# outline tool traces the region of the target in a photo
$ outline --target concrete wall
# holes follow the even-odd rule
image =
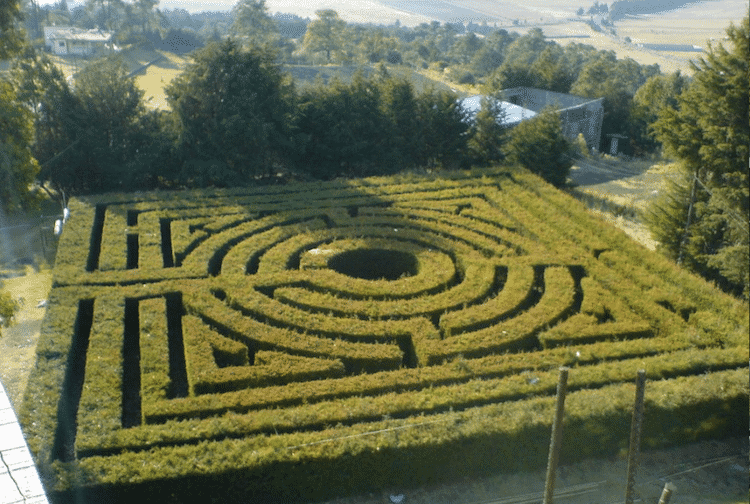
[[[576,139],[579,133],[583,134],[584,138],[589,149],[593,148],[598,149],[600,144],[603,118],[603,98],[595,100],[561,110],[560,113],[563,129],[563,133],[569,138]]]

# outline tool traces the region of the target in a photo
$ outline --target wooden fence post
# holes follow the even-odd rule
[[[552,504],[556,473],[556,470],[559,458],[559,453],[562,437],[562,430],[565,398],[567,390],[567,380],[569,368],[562,366],[559,370],[559,378],[557,388],[556,410],[555,417],[553,422],[545,485],[544,504]]]
[[[671,483],[666,483],[665,485],[658,504],[669,504],[670,499],[673,492],[676,491],[676,487]]]
[[[627,481],[625,500],[625,504],[633,504],[634,500],[634,495],[635,475],[638,467],[641,437],[641,433],[644,411],[644,396],[646,377],[646,370],[638,370],[636,380],[636,390],[635,401],[632,420],[628,458]]]

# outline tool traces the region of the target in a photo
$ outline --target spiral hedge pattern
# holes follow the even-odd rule
[[[567,432],[571,458],[621,449],[626,442],[635,371],[644,367],[649,375],[646,442],[654,445],[731,432],[748,409],[746,307],[630,242],[625,236],[587,215],[578,203],[522,170],[479,176],[371,179],[226,191],[121,195],[75,200],[59,247],[53,290],[22,419],[50,493],[63,501],[82,492],[91,498],[173,500],[204,493],[220,500],[251,497],[255,500],[310,499],[491,469],[507,470],[540,465],[545,459],[558,366],[571,366]]]

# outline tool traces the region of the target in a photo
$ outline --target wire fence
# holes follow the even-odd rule
[[[44,264],[52,265],[56,253],[58,237],[54,233],[56,220],[62,219],[62,215],[42,215],[29,219],[24,222],[8,223],[0,228],[0,270],[13,270],[22,268],[26,266],[40,267]]]

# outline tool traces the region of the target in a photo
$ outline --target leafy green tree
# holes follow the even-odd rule
[[[31,112],[19,100],[13,84],[0,77],[0,211],[14,210],[29,205],[34,201],[29,192],[29,188],[35,177],[39,167],[29,148],[33,138],[33,122]],[[0,60],[11,57],[21,52],[25,35],[18,27],[18,23],[21,19],[20,3],[14,1],[0,3]]]
[[[275,165],[288,162],[289,153],[294,149],[292,129],[293,89],[275,62],[275,55],[268,50],[255,47],[244,49],[232,38],[220,43],[212,43],[194,54],[192,64],[165,89],[168,101],[173,111],[181,156],[184,161],[182,179],[201,186],[211,185],[228,186],[250,184],[255,177],[270,175]]]
[[[546,46],[531,65],[530,71],[533,81],[533,87],[557,92],[566,93],[569,91],[574,79],[572,74],[565,65],[564,56],[564,51],[558,44]]]
[[[160,26],[164,19],[162,14],[156,7],[158,4],[158,0],[134,0],[131,2],[123,2],[119,9],[119,14],[123,20],[117,35],[117,40],[127,44],[146,42],[149,38],[153,39],[160,30]]]
[[[483,46],[483,40],[473,32],[470,32],[462,37],[458,37],[451,49],[451,57],[462,64],[466,64],[470,63],[477,53]]]
[[[482,77],[491,73],[502,64],[503,54],[487,44],[485,44],[482,48],[477,51],[468,66],[469,69],[475,76]]]
[[[17,210],[32,204],[34,200],[29,191],[31,185],[39,169],[39,165],[31,153],[30,146],[33,139],[33,121],[31,112],[18,101],[12,85],[4,80],[0,80],[0,210],[6,212],[10,210]]]
[[[90,15],[95,21],[98,26],[119,34],[121,28],[126,24],[126,20],[127,14],[125,8],[125,2],[122,0],[86,0],[85,6]]]
[[[473,164],[487,165],[503,160],[502,150],[508,135],[507,128],[503,125],[504,119],[504,112],[500,102],[492,97],[483,97],[480,109],[475,116],[469,133],[468,148]]]
[[[570,93],[591,98],[604,97],[604,116],[602,124],[602,143],[606,140],[608,134],[623,134],[629,137],[642,136],[643,132],[637,131],[638,123],[631,122],[631,112],[633,97],[637,91],[646,81],[650,77],[659,73],[658,65],[643,67],[629,57],[618,61],[613,51],[600,51],[595,57],[587,62],[571,87]],[[630,149],[629,143],[626,143],[626,152]]]
[[[49,181],[55,184],[63,183],[60,189],[82,189],[86,184],[70,184],[70,180],[79,177],[85,177],[84,173],[76,174],[75,166],[85,129],[84,108],[72,91],[60,69],[43,53],[39,53],[29,47],[22,56],[14,62],[11,75],[18,93],[19,100],[30,110],[34,110],[34,137],[32,149],[34,155],[41,163],[40,171],[38,176],[41,181]]]
[[[676,109],[665,105],[653,127],[656,137],[663,145],[666,152],[680,160],[686,179],[668,195],[672,203],[658,203],[650,213],[649,222],[652,232],[660,239],[663,252],[692,270],[717,283],[728,291],[748,298],[750,253],[748,223],[750,215],[750,192],[748,180],[748,164],[750,132],[748,66],[750,51],[748,40],[750,25],[746,16],[739,26],[732,25],[726,30],[731,48],[709,46],[705,56],[693,64],[694,79],[678,97]]]
[[[343,44],[342,35],[347,24],[340,19],[338,13],[334,10],[326,9],[315,11],[318,18],[309,24],[302,43],[303,50],[308,53],[325,52],[327,62],[331,62],[331,53],[340,50]]]
[[[19,0],[3,0],[0,4],[0,61],[8,59],[20,52],[23,46],[25,37],[24,33],[17,25],[22,21],[23,17],[20,2]]]
[[[70,181],[70,167],[66,170],[68,177],[58,178],[55,182],[64,188],[73,182],[71,189],[79,191],[93,192],[117,190],[129,190],[132,186],[131,179],[133,166],[130,161],[133,148],[132,138],[145,111],[142,99],[144,93],[135,83],[134,78],[126,78],[128,71],[119,58],[111,58],[95,65],[90,65],[78,74],[75,83],[75,95],[79,108],[79,121],[77,127],[81,134],[79,144],[74,150],[78,158],[72,169],[77,172]],[[86,185],[77,187],[79,181],[83,181]]]
[[[232,11],[232,16],[234,19],[230,32],[238,38],[251,44],[261,44],[274,41],[278,36],[278,28],[275,21],[268,14],[268,10],[264,0],[240,0],[234,7]]]
[[[354,47],[358,55],[358,60],[362,63],[377,63],[385,60],[390,63],[397,64],[401,61],[389,61],[391,60],[400,60],[399,41],[397,38],[389,36],[382,27],[365,27],[358,25],[347,25],[344,37],[351,42],[351,46]]]
[[[634,124],[634,129],[638,135],[630,141],[637,153],[652,152],[660,145],[655,139],[649,126],[656,121],[660,113],[666,108],[677,109],[678,105],[677,98],[687,86],[688,80],[678,72],[667,75],[660,74],[650,77],[638,90],[634,96],[631,112],[631,120]]]
[[[563,134],[559,114],[552,109],[546,109],[533,118],[520,123],[511,130],[510,138],[503,150],[508,163],[520,165],[539,175],[552,184],[559,187],[565,185],[568,174],[572,165],[571,148],[571,143]]]
[[[76,194],[114,190],[129,190],[144,187],[145,173],[160,169],[160,165],[147,161],[143,155],[150,151],[144,143],[144,131],[151,131],[152,141],[158,143],[156,132],[149,128],[153,123],[143,104],[141,91],[132,78],[126,78],[128,71],[116,56],[89,66],[79,73],[73,91],[57,67],[44,55],[34,54],[13,69],[20,95],[27,106],[36,110],[33,152],[42,163],[38,179],[66,192]]]

